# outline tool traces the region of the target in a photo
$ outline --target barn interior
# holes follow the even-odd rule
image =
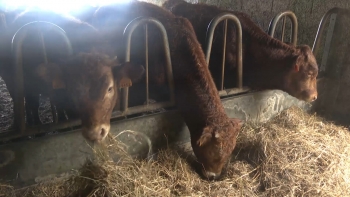
[[[346,142],[350,140],[349,125],[350,125],[348,99],[350,95],[350,58],[347,54],[350,46],[348,31],[350,20],[350,6],[348,0],[311,0],[307,1],[295,0],[219,0],[185,0],[191,3],[203,3],[218,6],[225,9],[243,12],[249,15],[255,23],[271,36],[284,42],[300,44],[305,44],[311,47],[318,63],[319,73],[317,80],[318,99],[311,103],[301,101],[280,90],[255,91],[243,86],[229,91],[224,89],[220,93],[221,101],[228,116],[245,120],[247,124],[235,150],[225,179],[215,182],[205,182],[191,167],[192,150],[189,130],[177,110],[173,98],[159,103],[153,102],[144,96],[149,103],[139,106],[126,106],[120,111],[113,111],[110,134],[112,138],[107,149],[112,156],[106,156],[98,151],[85,141],[80,131],[81,120],[76,119],[61,121],[57,120],[54,105],[48,96],[40,96],[39,116],[42,124],[29,125],[25,115],[23,73],[21,55],[19,51],[22,31],[13,32],[12,42],[0,35],[0,45],[5,46],[7,42],[12,44],[11,48],[0,47],[1,51],[9,49],[14,61],[12,65],[15,70],[15,100],[11,97],[4,80],[3,71],[0,71],[0,196],[67,196],[63,189],[75,184],[80,192],[82,187],[93,187],[76,196],[224,196],[322,196],[350,196],[349,182],[350,174],[346,168],[350,165],[350,160],[345,159],[350,148]],[[33,1],[24,3],[19,1],[3,1],[0,16],[0,34],[4,35],[12,15],[8,14],[17,9],[24,10],[35,3],[50,11],[67,12],[69,6],[61,2],[45,1]],[[290,176],[280,177],[286,163],[269,163],[265,168],[272,168],[263,177],[258,164],[244,165],[253,162],[246,158],[250,153],[255,157],[269,157],[269,154],[282,158],[292,155],[303,155],[294,158]],[[49,51],[54,47],[48,38],[42,33],[43,41],[37,36],[38,48],[37,52],[43,56],[43,61],[50,62]],[[73,15],[88,18],[94,8],[86,6],[86,2],[71,5]],[[333,158],[334,162],[321,169],[321,161],[312,163],[305,161],[302,168],[302,159],[318,153],[314,158],[323,158],[326,152],[337,157],[325,156],[325,162]],[[159,173],[156,168],[173,173],[161,184],[157,177],[145,178]],[[104,159],[124,154],[126,162],[105,163]],[[94,171],[97,164],[106,165],[104,170],[112,175],[98,178],[106,172]],[[307,141],[316,146],[330,146],[314,152],[307,148]],[[105,181],[106,183],[91,184],[84,176]],[[120,149],[113,146],[116,139],[127,153],[119,153]],[[165,0],[144,0],[148,2],[161,6]],[[319,174],[323,179],[330,178],[328,182],[314,177],[310,178],[310,174]],[[316,128],[319,123],[324,130],[321,137]],[[165,188],[174,180],[179,185]],[[260,179],[269,180],[262,187]],[[91,158],[97,158],[96,163],[90,163]],[[110,192],[113,188],[124,192]],[[4,68],[4,63],[0,61],[0,69]],[[248,140],[252,147],[245,147]],[[269,130],[273,134],[266,134],[264,130]],[[268,151],[256,151],[267,147]],[[287,132],[296,132],[295,137]],[[293,147],[300,147],[295,153]],[[69,53],[69,43],[65,53]],[[274,143],[283,145],[273,147]],[[159,185],[148,184],[153,181]],[[275,127],[284,127],[280,131]],[[171,81],[166,88],[171,88]],[[320,170],[313,170],[319,165]],[[15,6],[24,5],[21,9]],[[301,178],[303,173],[308,176]],[[132,170],[128,166],[135,166]],[[116,171],[113,165],[118,166]],[[331,176],[330,169],[334,170]],[[308,185],[320,185],[312,187]],[[86,172],[91,171],[92,175]]]

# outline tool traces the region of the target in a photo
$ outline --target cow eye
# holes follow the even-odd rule
[[[111,93],[113,89],[113,87],[109,87],[108,89],[108,93]]]

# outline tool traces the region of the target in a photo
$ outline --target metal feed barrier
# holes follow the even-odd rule
[[[78,128],[73,128],[71,132],[66,132],[59,135],[36,138],[36,140],[17,140],[10,143],[3,143],[0,147],[0,172],[3,180],[12,185],[20,187],[28,186],[34,183],[39,183],[48,178],[57,177],[67,173],[74,169],[80,168],[82,163],[89,159],[94,155],[90,145],[86,143]],[[175,142],[184,145],[190,145],[190,133],[180,114],[175,110],[168,110],[164,113],[155,113],[144,116],[130,117],[117,121],[111,120],[111,133],[114,137],[124,133],[132,133],[136,131],[140,131],[141,137],[144,133],[148,146],[148,152],[146,153],[149,158],[152,156],[152,148],[165,147]],[[228,116],[238,118],[247,121],[265,122],[279,113],[284,109],[294,105],[308,110],[309,106],[284,92],[277,90],[271,90],[267,91],[260,91],[236,95],[221,99],[222,104]],[[80,120],[71,120],[63,122],[53,123],[25,128],[25,136],[59,130],[66,128],[81,125]],[[130,114],[141,111],[146,107],[142,106],[138,109],[135,107],[128,108],[128,89],[123,89],[122,111],[114,113],[112,117],[120,117],[124,114]],[[126,37],[126,45],[129,51],[130,41],[131,35],[137,25],[148,23],[154,20],[147,18],[139,18],[132,21],[124,32],[124,37]],[[138,144],[143,140],[136,139],[136,143],[125,141],[128,147],[132,147],[132,152],[139,153],[145,150],[144,146]],[[12,139],[16,137],[24,137],[19,134],[10,133],[6,136],[0,134],[0,140]],[[148,60],[147,62],[148,47],[146,47],[146,79],[148,76]],[[166,32],[163,30],[163,38],[167,46]],[[171,70],[171,64],[168,64],[169,70],[168,75]],[[126,60],[130,57],[127,51],[126,56]],[[166,61],[170,62],[170,55]],[[207,55],[207,62],[209,62],[209,56]],[[153,24],[157,23],[162,25],[155,20]],[[145,27],[145,32],[147,32],[148,27]],[[147,93],[146,100],[149,98]],[[237,79],[243,79],[242,76]],[[146,38],[146,46],[148,42]],[[148,110],[152,109],[148,106]]]
[[[327,111],[328,114],[333,114],[335,111],[338,98],[341,87],[340,83],[342,83],[340,79],[342,74],[342,68],[343,64],[332,64],[332,67],[328,68],[333,70],[333,72],[326,71],[327,67],[327,64],[332,63],[332,61],[329,57],[331,52],[333,37],[334,32],[337,31],[335,26],[338,15],[344,15],[350,18],[350,10],[336,7],[329,10],[323,15],[318,27],[314,42],[312,47],[312,51],[315,57],[317,56],[319,52],[321,47],[321,43],[322,35],[325,30],[326,22],[329,21],[329,23],[326,34],[322,52],[321,62],[319,65],[319,74],[317,78],[317,82],[325,85],[324,95],[325,95],[323,100],[319,101],[319,107],[323,110]],[[334,81],[332,80],[328,81],[329,77],[331,79],[337,79]],[[329,85],[329,84],[331,84],[331,89]],[[333,95],[330,97],[328,96]]]
[[[25,24],[21,27],[14,35],[12,39],[12,52],[14,55],[14,59],[15,63],[14,67],[15,71],[15,84],[16,90],[14,96],[14,119],[15,131],[11,131],[16,134],[20,136],[27,134],[26,129],[24,110],[24,103],[23,72],[23,68],[22,45],[27,35],[28,31],[32,30],[34,29],[30,29],[34,27],[39,27],[40,24],[45,26],[50,27],[60,35],[64,41],[67,51],[68,55],[72,55],[72,50],[70,42],[66,35],[65,31],[61,28],[53,23],[42,21],[36,21]],[[48,62],[46,54],[45,44],[43,38],[42,32],[39,30],[40,34],[44,60],[45,64]],[[57,124],[57,113],[54,105],[51,101],[51,105],[54,121]]]
[[[148,17],[138,17],[130,22],[126,27],[123,35],[126,42],[126,61],[130,61],[131,37],[136,28],[141,25],[145,25],[146,49],[146,105],[142,105],[128,108],[128,87],[121,89],[122,95],[121,104],[122,110],[113,112],[111,118],[125,117],[126,116],[150,111],[161,108],[166,108],[175,106],[174,86],[170,52],[167,34],[163,25],[156,19]],[[54,107],[52,107],[54,122],[52,123],[33,126],[26,126],[25,122],[24,103],[23,78],[22,51],[22,44],[30,27],[41,24],[50,26],[61,35],[67,47],[68,55],[72,55],[72,48],[69,40],[64,30],[58,26],[52,23],[43,21],[34,21],[22,26],[16,33],[13,38],[12,43],[15,61],[15,85],[16,89],[14,99],[15,129],[5,133],[0,133],[0,140],[10,140],[16,138],[39,134],[46,133],[62,129],[76,127],[81,125],[81,119],[70,120],[59,122],[57,120],[56,111]],[[161,31],[164,49],[166,57],[166,75],[167,75],[170,92],[170,101],[151,104],[149,102],[148,63],[148,24],[153,24]],[[48,62],[46,55],[45,45],[43,39],[41,39],[43,50],[44,62]]]
[[[222,65],[221,82],[219,92],[219,96],[225,96],[232,95],[249,91],[249,88],[243,86],[243,69],[242,60],[243,62],[242,55],[242,29],[241,24],[238,18],[234,14],[228,13],[221,13],[211,20],[208,26],[206,36],[206,49],[205,53],[206,57],[206,61],[209,67],[210,56],[211,52],[214,33],[217,26],[220,22],[224,21],[224,31],[223,50]],[[224,84],[225,64],[226,48],[227,30],[228,20],[232,21],[235,25],[236,29],[237,47],[237,81],[238,87],[236,88],[228,89],[224,90]]]
[[[298,24],[296,15],[292,12],[290,11],[286,11],[278,14],[271,20],[269,25],[268,34],[273,38],[276,30],[276,27],[281,18],[283,18],[282,32],[281,35],[281,41],[284,42],[285,29],[287,17],[291,20],[291,25],[292,33],[290,39],[293,46],[296,46],[297,42]]]
[[[146,59],[145,63],[146,69],[146,104],[132,107],[128,107],[129,93],[129,87],[121,88],[121,111],[113,111],[111,119],[113,119],[155,110],[162,108],[166,108],[175,106],[174,86],[170,52],[167,34],[165,29],[161,22],[156,19],[149,17],[138,17],[131,21],[126,27],[124,31],[123,36],[125,43],[125,61],[130,61],[131,42],[131,38],[135,29],[141,25],[144,25],[145,41],[145,53]],[[247,92],[251,89],[243,87],[242,42],[242,28],[239,20],[234,14],[228,13],[222,13],[213,18],[208,26],[206,34],[206,62],[209,64],[214,32],[218,24],[223,21],[224,23],[224,41],[223,48],[222,71],[222,75],[219,93],[220,97],[234,95]],[[36,21],[27,24],[18,30],[13,39],[20,37],[14,46],[15,51],[16,69],[16,85],[17,89],[14,101],[16,127],[14,131],[7,132],[0,135],[0,140],[6,140],[38,134],[46,133],[63,129],[79,127],[81,124],[81,119],[70,120],[39,125],[26,127],[25,122],[24,106],[23,83],[23,73],[21,51],[21,46],[28,28],[36,24],[43,24],[53,26],[55,30],[60,33],[67,46],[68,54],[72,53],[71,45],[63,29],[56,25],[48,22],[40,21]],[[170,93],[170,100],[164,102],[149,104],[148,59],[148,24],[153,24],[159,29],[162,35],[162,39],[166,58],[166,72]],[[238,87],[224,90],[224,80],[227,30],[228,21],[233,21],[236,27],[237,45],[237,81]],[[44,61],[47,62],[45,45],[42,39]],[[54,118],[56,112],[52,107]],[[296,34],[295,38],[292,42],[296,42]],[[275,26],[279,19],[276,19]]]
[[[328,19],[330,20],[325,42],[321,63],[319,66],[320,74],[319,73],[319,78],[323,78],[325,75],[325,71],[329,53],[330,51],[331,43],[333,35],[335,24],[336,18],[338,14],[344,14],[350,17],[350,10],[342,8],[338,8],[336,7],[331,9],[325,14],[324,14],[319,24],[319,25],[315,38],[312,49],[314,56],[317,56],[318,51],[320,47],[321,38],[323,33],[324,33],[325,25]]]
[[[154,18],[150,17],[138,17],[131,21],[127,26],[124,31],[123,35],[126,45],[125,61],[128,62],[130,61],[131,41],[132,34],[137,27],[144,24],[145,30],[145,54],[146,60],[145,64],[146,68],[146,105],[137,106],[129,108],[128,105],[128,97],[129,87],[122,88],[122,94],[121,105],[122,115],[128,115],[150,111],[161,108],[171,107],[175,106],[175,98],[173,76],[171,60],[170,51],[168,40],[167,33],[164,27],[161,22]],[[148,62],[148,24],[153,24],[161,31],[164,49],[166,57],[166,74],[168,81],[170,92],[170,101],[157,103],[149,104],[149,78],[148,71],[149,67]]]

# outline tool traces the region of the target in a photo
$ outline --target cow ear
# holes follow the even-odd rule
[[[213,135],[213,130],[208,126],[206,127],[205,127],[202,134],[198,140],[197,141],[198,146],[202,146],[209,142],[212,139]]]
[[[299,72],[299,65],[298,64],[294,64],[293,69],[295,72]]]
[[[63,75],[62,70],[59,65],[52,63],[41,63],[36,69],[36,73],[38,77],[39,77],[49,84],[51,84],[51,87],[54,89],[63,89],[66,87],[65,83],[63,79]]]
[[[134,83],[138,82],[143,76],[145,72],[145,70],[143,66],[141,65],[135,65],[129,62],[127,62],[117,66],[113,67],[113,73],[117,81],[118,87],[121,88],[129,87]]]

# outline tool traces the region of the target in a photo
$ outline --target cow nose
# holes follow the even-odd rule
[[[310,98],[311,102],[315,101],[317,98],[317,93],[313,94],[310,96]]]
[[[218,178],[220,174],[208,171],[205,171],[203,168],[203,174],[210,180],[214,180]]]
[[[107,128],[101,127],[100,131],[100,135],[99,133],[100,137],[101,141],[102,140],[106,137],[108,133],[106,129]]]

